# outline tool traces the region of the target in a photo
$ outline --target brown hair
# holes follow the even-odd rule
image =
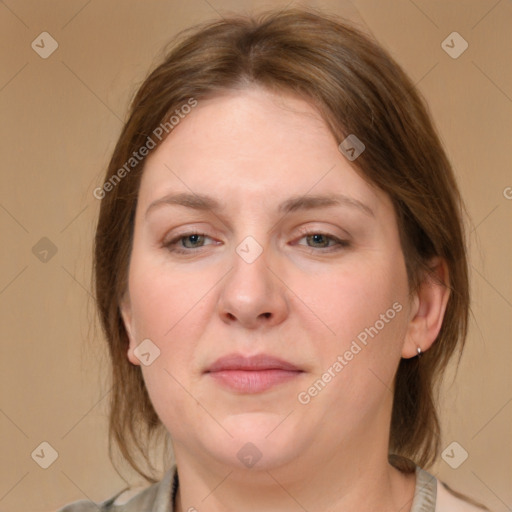
[[[367,148],[352,164],[362,177],[388,194],[395,208],[411,291],[415,290],[428,271],[428,263],[434,255],[443,258],[448,265],[450,294],[443,324],[435,343],[420,358],[402,359],[396,375],[389,445],[390,461],[398,467],[402,456],[425,468],[432,463],[439,453],[440,427],[435,405],[437,386],[449,360],[458,347],[462,351],[467,329],[469,298],[466,252],[462,220],[462,203],[452,170],[420,94],[396,62],[377,44],[364,34],[337,18],[309,10],[288,10],[266,13],[257,17],[233,17],[185,30],[159,66],[145,80],[132,101],[129,117],[121,133],[106,173],[106,182],[122,175],[102,198],[95,240],[94,278],[96,299],[102,325],[109,346],[113,381],[109,430],[111,459],[113,440],[133,468],[150,481],[156,480],[143,471],[136,459],[137,450],[152,468],[147,453],[148,443],[163,427],[148,396],[140,369],[127,360],[128,339],[118,306],[126,289],[137,197],[144,159],[129,168],[125,165],[134,153],[147,143],[156,128],[192,97],[198,101],[223,91],[257,84],[276,91],[286,91],[303,96],[315,105],[339,143],[354,133]]]

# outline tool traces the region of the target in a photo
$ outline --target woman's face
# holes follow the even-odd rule
[[[387,448],[394,373],[401,357],[411,357],[415,350],[407,334],[413,311],[395,215],[389,197],[368,184],[356,173],[315,109],[299,97],[275,94],[255,87],[200,101],[146,161],[138,198],[127,294],[121,310],[130,337],[129,360],[140,367],[153,405],[172,437],[177,456],[236,467],[274,468],[292,461],[327,460],[338,447],[344,455]],[[364,134],[354,134],[364,141]]]

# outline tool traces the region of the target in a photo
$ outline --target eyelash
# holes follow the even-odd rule
[[[181,254],[189,254],[193,252],[198,249],[201,249],[202,247],[179,249],[175,247],[178,242],[189,237],[194,235],[203,236],[209,238],[205,233],[195,232],[190,232],[179,235],[163,245],[171,252]]]
[[[299,232],[302,236],[299,240],[303,238],[308,236],[319,235],[324,237],[335,242],[338,246],[324,247],[319,248],[313,247],[309,247],[312,249],[320,249],[323,253],[337,251],[348,248],[350,246],[350,242],[336,237],[328,233],[323,232],[306,228],[299,228]]]
[[[319,249],[320,251],[325,253],[337,251],[348,248],[351,245],[349,241],[340,239],[329,234],[319,231],[304,228],[300,228],[299,231],[302,236],[299,240],[308,236],[319,235],[335,242],[338,246],[324,247],[308,247],[312,249]],[[207,234],[198,232],[191,232],[187,233],[181,234],[163,245],[171,252],[179,254],[190,254],[203,247],[199,247],[182,249],[177,248],[177,244],[182,240],[194,235],[210,238]]]

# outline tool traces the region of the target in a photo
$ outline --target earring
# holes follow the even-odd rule
[[[420,358],[422,354],[422,351],[420,347],[417,347],[417,357]]]

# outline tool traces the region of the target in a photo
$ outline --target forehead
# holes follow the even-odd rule
[[[230,91],[208,99],[199,101],[196,107],[183,117],[164,141],[146,160],[139,195],[140,203],[146,204],[171,191],[216,195],[221,201],[241,204],[247,200],[265,197],[265,201],[281,201],[290,196],[337,192],[352,196],[356,200],[373,204],[377,209],[379,201],[386,201],[383,193],[363,180],[339,150],[337,142],[318,112],[310,102],[291,94],[270,92],[260,87],[251,87],[247,89]]]

